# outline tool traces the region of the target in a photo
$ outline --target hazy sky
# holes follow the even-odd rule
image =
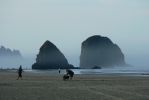
[[[149,65],[149,4],[149,0],[0,0],[0,45],[3,45],[12,49],[19,49],[24,56],[28,56],[30,55],[35,57],[38,52],[40,46],[47,40],[49,40],[55,44],[65,55],[69,61],[71,63],[75,65],[79,65],[79,57],[81,49],[81,42],[90,36],[95,35],[100,35],[107,36],[115,43],[119,45],[126,57],[126,61],[131,64],[139,65],[143,64],[145,66]]]

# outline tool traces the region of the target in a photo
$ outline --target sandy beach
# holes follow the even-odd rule
[[[0,100],[149,100],[149,77],[135,76],[121,76],[115,75],[117,76],[103,75],[75,75],[73,79],[74,80],[64,81],[62,79],[63,74],[59,75],[51,75],[36,73],[24,72],[23,75],[23,80],[16,80],[17,78],[17,73],[13,72],[1,71],[0,74]]]

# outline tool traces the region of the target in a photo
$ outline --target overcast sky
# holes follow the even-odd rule
[[[90,36],[95,35],[101,35],[109,37],[113,42],[119,45],[125,55],[126,59],[128,63],[137,65],[142,64],[145,66],[149,65],[149,4],[149,0],[0,0],[0,45],[4,45],[6,47],[13,49],[19,49],[24,56],[36,56],[41,45],[47,40],[49,40],[55,44],[65,55],[69,61],[71,63],[77,66],[79,65],[79,57],[81,49],[81,42]]]

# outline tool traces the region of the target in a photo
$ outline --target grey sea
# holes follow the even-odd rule
[[[82,75],[80,74],[85,75],[98,75],[96,74],[101,75],[116,75],[131,76],[149,76],[149,68],[140,69],[142,68],[140,67],[141,68],[127,67],[112,67],[114,68],[110,68],[96,69],[71,69],[73,70],[75,74]],[[41,73],[45,74],[50,75],[55,75],[60,73],[58,73],[58,69],[55,69],[51,70],[24,70],[30,73],[36,73],[43,74]],[[66,73],[66,70],[62,69],[61,68],[61,72],[60,74],[64,74]]]

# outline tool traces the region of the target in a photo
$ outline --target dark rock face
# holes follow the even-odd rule
[[[100,36],[101,35],[96,35],[91,37],[90,37],[82,43],[81,51],[80,62],[80,67],[83,68],[94,68],[94,66],[108,67],[112,66],[121,65],[125,65],[124,55],[119,47],[110,40],[109,38]]]
[[[49,41],[46,41],[41,47],[38,55],[37,56],[36,61],[37,62],[32,65],[32,69],[56,69],[60,68],[62,69],[73,68],[73,66],[68,64],[68,62],[66,58],[65,57],[55,45]]]

